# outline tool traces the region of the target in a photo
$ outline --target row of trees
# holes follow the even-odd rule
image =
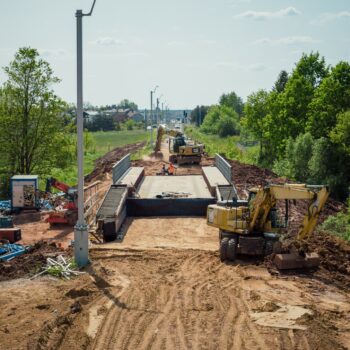
[[[350,174],[350,67],[348,62],[341,61],[333,67],[326,64],[325,59],[317,52],[308,55],[304,53],[291,72],[281,71],[274,85],[271,90],[260,90],[249,95],[245,104],[234,92],[222,95],[218,104],[210,107],[198,107],[192,111],[191,120],[199,125],[202,132],[210,134],[217,134],[223,137],[231,135],[242,134],[259,141],[260,149],[256,164],[274,169],[279,175],[286,176],[292,179],[314,183],[325,183],[330,185],[334,196],[343,199],[349,194]]]
[[[333,67],[327,65],[324,58],[317,53],[304,54],[290,74],[284,71],[281,72],[274,86],[270,91],[260,90],[248,96],[244,109],[242,124],[260,143],[261,147],[258,163],[267,166],[273,164],[274,170],[278,173],[300,181],[329,184],[334,194],[339,198],[344,199],[348,194],[350,179],[350,66],[348,62],[340,62]]]

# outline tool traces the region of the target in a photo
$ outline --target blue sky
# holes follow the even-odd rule
[[[93,17],[84,19],[84,100],[97,105],[117,103],[124,98],[132,99],[141,107],[149,107],[149,92],[155,85],[159,85],[159,93],[164,95],[162,99],[172,108],[193,108],[196,104],[215,104],[221,94],[233,90],[245,99],[250,93],[261,88],[270,89],[281,69],[291,70],[303,52],[318,51],[325,56],[327,63],[334,64],[340,60],[350,61],[350,2],[346,0],[246,0],[97,0]],[[29,46],[37,48],[44,58],[50,62],[56,74],[63,81],[54,88],[59,96],[70,102],[75,102],[76,96],[75,27],[75,10],[81,8],[88,11],[93,0],[1,0],[0,5],[0,29],[2,36],[0,43],[0,67],[6,66],[20,46]],[[0,84],[6,76],[0,72]]]

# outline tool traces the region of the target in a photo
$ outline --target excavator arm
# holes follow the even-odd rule
[[[64,183],[59,181],[56,179],[52,177],[46,179],[46,192],[51,192],[51,188],[53,187],[67,194],[68,194],[69,191],[71,187],[68,185]]]
[[[316,225],[319,214],[323,208],[329,194],[329,189],[325,186],[307,186],[304,184],[287,184],[283,185],[272,185],[262,188],[255,189],[256,195],[250,204],[251,208],[251,219],[249,225],[249,231],[252,232],[253,230],[262,231],[267,220],[270,211],[275,205],[277,201],[282,199],[287,200],[310,200],[309,204],[308,211],[305,217],[301,228],[298,234],[298,239],[303,239],[311,233]]]
[[[329,190],[327,186],[324,186],[318,191],[316,197],[310,202],[306,216],[305,216],[301,227],[298,233],[297,238],[299,241],[309,236],[313,231],[317,222],[319,215],[325,204],[328,198],[329,194]]]

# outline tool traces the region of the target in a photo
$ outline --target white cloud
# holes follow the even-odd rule
[[[93,40],[93,44],[101,46],[120,46],[126,44],[126,42],[122,40],[117,39],[110,37],[99,37],[101,38],[97,38],[94,42]]]
[[[350,19],[350,11],[339,11],[341,12],[329,13],[324,13],[320,15],[317,19],[311,22],[313,24],[324,24],[335,20],[347,18]]]
[[[290,37],[276,38],[278,39],[266,38],[262,38],[254,42],[253,44],[272,45],[294,45],[305,44],[316,43],[320,40],[316,40],[309,36],[288,36]]]
[[[43,49],[38,49],[40,55],[44,57],[62,56],[67,55],[67,51],[66,51],[62,49],[55,50],[51,49],[47,49],[41,48]]]
[[[246,18],[250,19],[263,21],[266,20],[274,19],[278,19],[300,15],[301,13],[300,11],[293,7],[287,7],[287,8],[276,11],[252,11],[252,10],[244,12],[234,16],[234,18],[239,19],[246,19]]]

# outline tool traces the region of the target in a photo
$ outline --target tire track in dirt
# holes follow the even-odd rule
[[[101,254],[102,261],[106,266],[118,264],[118,271],[130,279],[130,284],[118,298],[119,302],[114,304],[107,312],[94,342],[90,344],[89,349],[158,349],[237,349],[241,350],[272,349],[311,349],[308,333],[260,326],[253,322],[249,315],[252,307],[253,290],[263,293],[279,286],[269,282],[269,276],[262,277],[258,274],[253,281],[249,271],[243,267],[220,263],[216,253],[208,251],[162,249],[158,250],[136,251],[129,250],[115,253],[107,258]],[[116,288],[115,295],[112,286],[109,291],[114,298],[121,290]],[[280,291],[288,292],[288,287]],[[93,260],[98,260],[99,253]]]

